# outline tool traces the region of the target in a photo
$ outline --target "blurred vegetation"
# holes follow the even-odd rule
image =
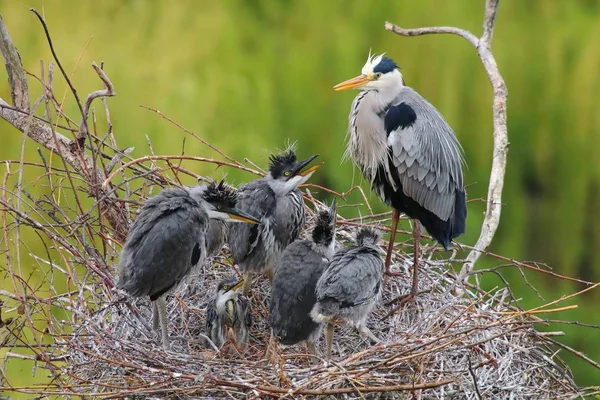
[[[156,154],[180,154],[185,134],[139,104],[158,109],[234,157],[266,165],[269,151],[297,140],[300,157],[318,152],[326,163],[312,181],[343,192],[353,183],[367,186],[349,163],[340,164],[350,103],[355,93],[335,93],[331,86],[359,73],[369,51],[386,53],[398,62],[407,82],[438,107],[455,130],[465,150],[468,167],[465,180],[470,199],[486,198],[492,147],[491,88],[474,49],[462,39],[452,36],[398,37],[382,29],[386,19],[405,27],[455,25],[480,35],[484,0],[467,0],[459,2],[355,1],[187,1],[105,0],[101,2],[75,1],[1,0],[0,10],[28,71],[39,76],[40,60],[52,61],[41,26],[28,8],[33,6],[45,14],[57,52],[82,97],[102,86],[89,64],[101,60],[119,95],[108,100],[115,132],[121,147],[135,146],[134,158],[150,153],[145,135],[149,136]],[[491,250],[508,257],[548,263],[558,273],[593,281],[600,280],[600,180],[600,111],[598,107],[600,88],[600,1],[538,1],[502,0],[493,41],[493,51],[509,89],[508,117],[510,145],[501,223]],[[565,324],[563,342],[599,360],[600,354],[593,331]],[[600,299],[598,291],[579,300],[579,309],[555,317],[600,325],[600,316],[589,311]],[[19,159],[21,135],[2,121],[1,159]],[[528,274],[545,298],[552,299],[582,288]],[[470,245],[476,242],[485,204],[477,199],[469,203],[468,232],[460,240]],[[600,374],[574,358],[566,356],[579,384],[599,384]],[[190,168],[216,178],[227,175],[234,184],[251,179],[249,174],[194,164]],[[518,272],[508,272],[516,294],[523,293],[522,307],[529,308],[542,302],[527,290]],[[31,364],[10,361],[8,372],[14,383],[31,382]],[[80,114],[57,71],[55,93],[65,93],[65,109],[71,117]],[[187,141],[186,154],[214,156],[213,152],[194,141]],[[0,71],[0,96],[10,99],[5,70]],[[27,172],[28,190],[35,194],[45,189],[31,182],[39,174]],[[36,145],[28,141],[25,159],[37,161]],[[41,94],[40,85],[29,77],[32,102]],[[386,210],[374,195],[370,195],[376,211]],[[26,261],[34,280],[44,278]],[[489,257],[479,267],[494,265]],[[348,216],[359,211],[347,209]],[[104,114],[97,102],[98,115]]]

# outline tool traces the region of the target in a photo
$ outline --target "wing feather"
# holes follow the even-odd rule
[[[455,202],[455,190],[464,191],[462,170],[463,158],[462,149],[452,130],[437,110],[428,102],[411,88],[404,87],[398,97],[396,104],[392,105],[387,112],[397,116],[401,112],[407,113],[409,108],[414,112],[414,122],[395,125],[386,124],[388,139],[388,145],[391,151],[392,161],[396,169],[405,194],[446,222],[453,215]]]

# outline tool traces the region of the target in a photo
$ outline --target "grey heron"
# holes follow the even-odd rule
[[[377,243],[380,237],[378,232],[370,228],[361,228],[356,235],[355,245],[342,248],[335,253],[327,268],[318,281],[316,287],[316,303],[311,312],[311,316],[317,323],[326,323],[325,334],[327,355],[330,359],[334,328],[335,325],[346,324],[353,326],[361,335],[368,337],[371,341],[376,343],[380,341],[369,329],[366,325],[366,320],[370,313],[381,297],[384,266]]]
[[[254,227],[247,225],[238,224],[229,226],[228,241],[234,262],[238,265],[244,274],[244,295],[248,294],[251,287],[253,273],[266,273],[271,280],[277,259],[286,246],[298,238],[305,221],[304,202],[301,193],[296,187],[307,181],[314,172],[322,164],[317,164],[307,168],[308,164],[319,155],[314,155],[298,163],[294,150],[290,149],[279,154],[271,156],[268,174],[264,177],[252,181],[239,187],[238,208],[262,220],[262,224]]]
[[[259,224],[259,220],[236,208],[237,194],[235,189],[224,184],[214,182],[206,186],[201,186],[190,188],[167,188],[145,202],[140,213],[130,228],[119,262],[120,270],[118,286],[134,297],[149,296],[153,306],[153,328],[157,331],[160,325],[163,348],[168,349],[168,335],[166,315],[166,294],[188,275],[192,268],[205,260],[206,256],[207,231],[210,219],[217,219]]]
[[[252,316],[248,299],[240,293],[244,281],[233,276],[229,276],[218,282],[216,297],[210,301],[207,307],[206,320],[206,327],[207,335],[216,346],[220,348],[225,343],[228,338],[228,330],[233,330],[233,338],[238,346],[244,351],[247,347],[250,329],[252,322]]]
[[[437,109],[412,88],[405,86],[403,77],[394,61],[382,55],[374,56],[369,55],[361,75],[334,86],[335,91],[357,88],[362,91],[354,98],[349,116],[348,141],[345,157],[350,157],[370,183],[372,188],[385,203],[393,208],[391,234],[385,263],[386,274],[393,275],[390,271],[391,258],[400,212],[413,219],[413,236],[414,240],[412,289],[408,299],[418,294],[418,270],[420,231],[420,224],[448,251],[452,239],[465,232],[467,211],[462,168],[464,161],[462,148],[453,131]]]
[[[312,234],[312,240],[301,240],[293,242],[283,252],[276,268],[273,280],[269,306],[269,322],[273,333],[280,343],[287,345],[292,345],[305,341],[310,352],[316,354],[315,344],[322,330],[322,324],[316,322],[311,318],[310,313],[316,301],[315,289],[318,280],[327,266],[334,253],[335,245],[336,204],[334,198],[330,208],[319,212]]]

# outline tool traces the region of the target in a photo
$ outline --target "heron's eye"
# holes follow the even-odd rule
[[[379,79],[382,75],[382,73],[378,72],[379,73],[375,73],[374,76],[375,79]]]
[[[289,170],[284,172],[284,176],[288,177],[288,175],[289,177],[291,173]]]
[[[217,205],[216,208],[218,210],[222,210],[223,208],[223,206],[221,205]]]
[[[230,289],[229,285],[224,285],[223,287],[223,291],[224,290],[226,291]]]

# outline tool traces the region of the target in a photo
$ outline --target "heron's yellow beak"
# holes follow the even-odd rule
[[[351,89],[360,87],[365,85],[373,79],[367,75],[361,75],[354,78],[345,81],[338,84],[334,86],[334,91],[339,91]]]
[[[251,215],[235,207],[234,208],[226,209],[225,209],[221,211],[227,213],[230,218],[234,220],[240,221],[252,224],[259,224],[262,222]]]
[[[298,175],[303,176],[305,176],[315,171],[319,168],[325,163],[322,162],[318,164],[316,164],[314,165],[305,170],[302,171],[298,173]]]

